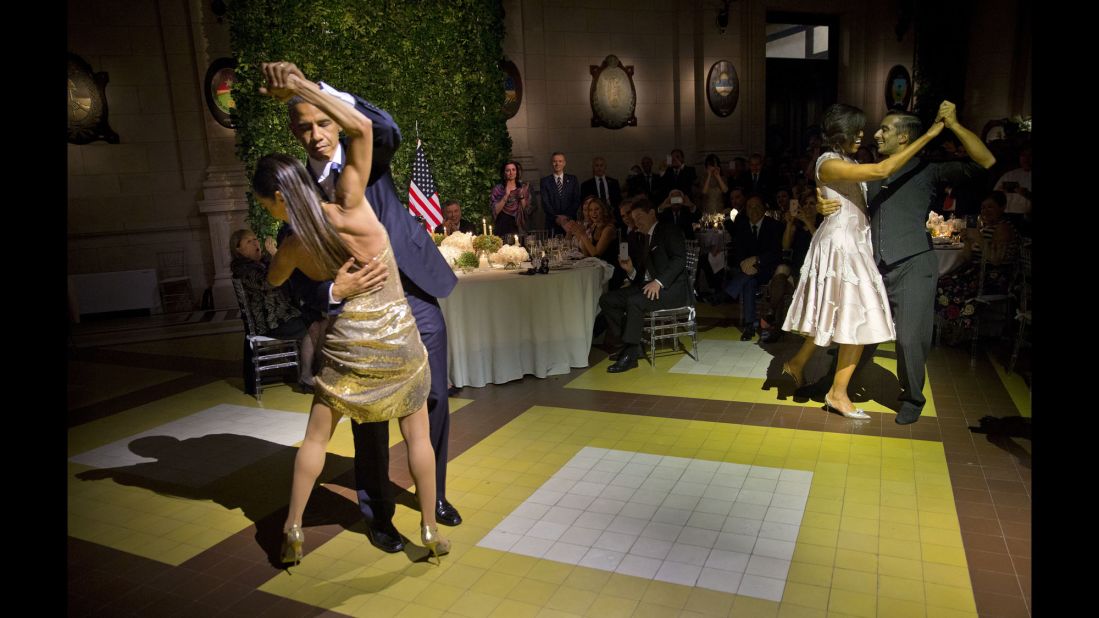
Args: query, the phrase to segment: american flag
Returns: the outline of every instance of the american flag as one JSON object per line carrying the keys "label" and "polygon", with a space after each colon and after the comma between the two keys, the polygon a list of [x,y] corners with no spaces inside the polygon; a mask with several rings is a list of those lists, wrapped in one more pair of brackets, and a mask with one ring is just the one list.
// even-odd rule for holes
{"label": "american flag", "polygon": [[424,219],[428,232],[432,232],[443,220],[438,193],[421,143],[418,139],[416,152],[412,167],[411,182],[409,188],[409,208]]}

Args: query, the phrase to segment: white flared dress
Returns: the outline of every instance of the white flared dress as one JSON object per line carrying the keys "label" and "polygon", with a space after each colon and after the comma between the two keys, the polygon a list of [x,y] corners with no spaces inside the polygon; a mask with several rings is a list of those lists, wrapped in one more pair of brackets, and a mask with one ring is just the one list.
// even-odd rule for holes
{"label": "white flared dress", "polygon": [[835,152],[822,154],[816,163],[817,185],[828,198],[839,199],[841,206],[838,212],[826,218],[814,235],[801,270],[799,281],[782,329],[812,338],[817,346],[827,346],[831,343],[866,345],[896,339],[895,330],[883,281],[874,261],[869,220],[866,209],[866,183],[846,182],[824,185],[819,178],[820,165],[829,158],[850,160]]}

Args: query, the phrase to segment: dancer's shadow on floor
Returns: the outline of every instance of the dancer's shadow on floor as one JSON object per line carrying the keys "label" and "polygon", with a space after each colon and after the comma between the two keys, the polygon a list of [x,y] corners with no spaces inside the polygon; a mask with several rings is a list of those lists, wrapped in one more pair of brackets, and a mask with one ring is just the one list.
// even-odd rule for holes
{"label": "dancer's shadow on floor", "polygon": [[[133,440],[128,446],[131,452],[142,457],[155,460],[121,467],[93,469],[76,474],[77,478],[86,481],[110,479],[122,485],[141,487],[164,495],[200,501],[212,500],[228,510],[240,509],[246,518],[256,524],[256,543],[264,550],[273,566],[282,568],[280,550],[296,448],[248,436],[222,433],[181,440],[170,436],[148,436]],[[303,517],[303,527],[331,524],[366,532],[357,503],[322,487],[316,487]],[[328,452],[319,480],[323,482],[333,481],[353,486],[352,459]]]}
{"label": "dancer's shadow on floor", "polygon": [[977,434],[985,434],[989,443],[995,445],[1013,455],[1021,465],[1027,468],[1031,468],[1031,454],[1024,446],[1018,443],[1015,439],[1025,440],[1031,443],[1031,419],[1019,416],[996,417],[990,416],[985,416],[979,419],[977,427],[970,427],[971,432]]}
{"label": "dancer's shadow on floor", "polygon": [[[762,390],[776,389],[777,400],[790,400],[805,405],[812,401],[824,406],[824,397],[830,388],[833,376],[830,369],[834,359],[834,349],[829,349],[826,354],[816,353],[804,369],[805,384],[798,387],[790,376],[783,374],[783,365],[793,354],[796,349],[789,351],[778,349],[769,364]],[[850,400],[857,406],[862,403],[872,401],[883,407],[896,412],[900,409],[899,396],[901,392],[899,381],[895,374],[874,362],[871,358],[862,359],[849,384],[848,393]],[[896,358],[895,352],[879,350],[873,354],[878,358]]]}

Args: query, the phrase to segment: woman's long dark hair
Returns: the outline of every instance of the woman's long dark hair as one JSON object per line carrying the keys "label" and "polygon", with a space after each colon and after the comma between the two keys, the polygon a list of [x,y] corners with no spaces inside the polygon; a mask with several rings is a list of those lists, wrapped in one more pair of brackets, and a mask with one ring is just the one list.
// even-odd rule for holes
{"label": "woman's long dark hair", "polygon": [[825,142],[835,151],[847,155],[845,148],[854,141],[859,132],[865,125],[865,114],[860,108],[844,104],[838,103],[828,107],[822,118],[822,124]]}
{"label": "woman's long dark hair", "polygon": [[267,155],[258,161],[252,183],[254,194],[266,198],[274,198],[276,191],[282,192],[292,228],[314,260],[330,274],[335,274],[351,255],[342,240],[325,215],[317,187],[302,163],[289,155],[275,153]]}
{"label": "woman's long dark hair", "polygon": [[522,186],[521,178],[523,171],[522,165],[518,161],[512,160],[508,160],[503,163],[500,168],[501,180],[501,184],[505,186],[507,181],[505,171],[508,164],[516,166],[516,189]]}

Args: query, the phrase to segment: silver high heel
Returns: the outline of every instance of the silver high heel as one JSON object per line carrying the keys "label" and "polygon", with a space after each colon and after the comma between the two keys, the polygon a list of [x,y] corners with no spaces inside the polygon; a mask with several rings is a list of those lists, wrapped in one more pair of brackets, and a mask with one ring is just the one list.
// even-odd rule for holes
{"label": "silver high heel", "polygon": [[440,556],[448,554],[451,548],[451,541],[438,535],[437,526],[430,527],[423,525],[421,531],[421,541],[441,565]]}
{"label": "silver high heel", "polygon": [[834,411],[838,412],[847,418],[864,420],[872,418],[862,410],[856,407],[853,411],[847,412],[839,410],[828,398],[826,393],[824,397],[825,401],[825,406],[826,410]]}
{"label": "silver high heel", "polygon": [[303,554],[304,532],[299,524],[293,524],[288,531],[286,531],[281,550],[282,562],[285,564],[300,564]]}

